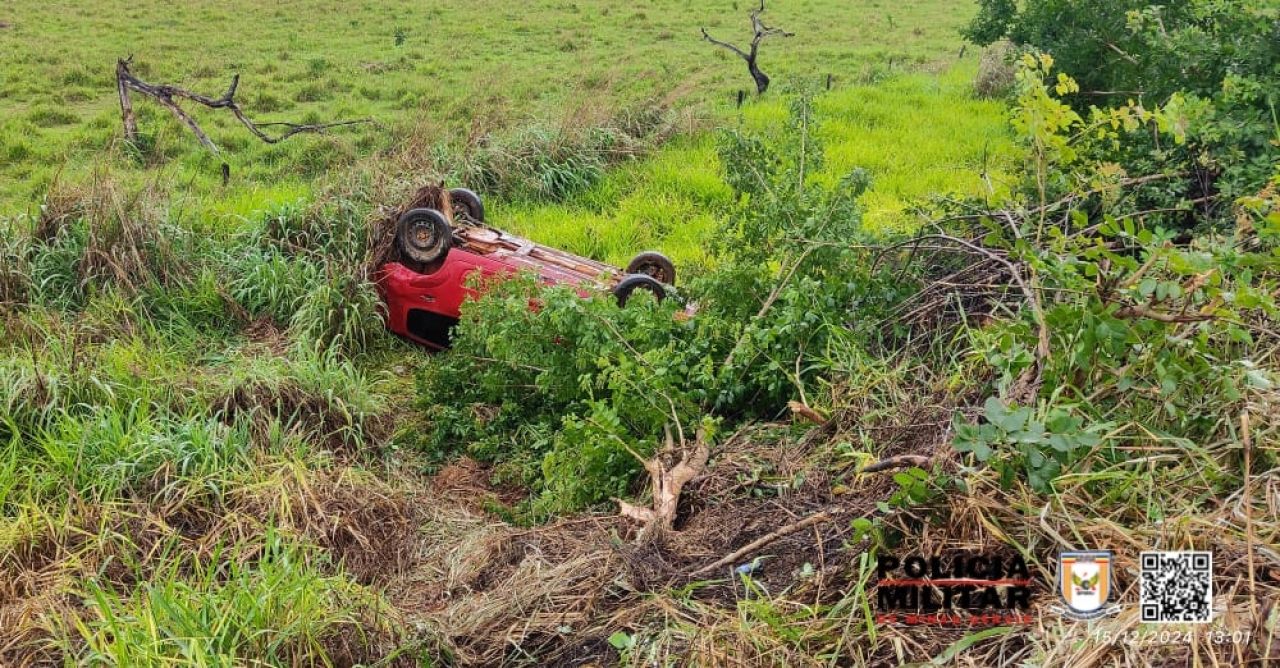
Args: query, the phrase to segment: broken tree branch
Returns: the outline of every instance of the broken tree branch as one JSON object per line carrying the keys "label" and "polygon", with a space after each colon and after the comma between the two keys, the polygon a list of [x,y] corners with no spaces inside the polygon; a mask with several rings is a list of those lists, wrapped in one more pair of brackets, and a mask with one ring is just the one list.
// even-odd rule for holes
{"label": "broken tree branch", "polygon": [[760,16],[765,10],[765,2],[761,0],[759,7],[750,13],[753,35],[749,50],[744,50],[730,43],[715,39],[703,27],[701,30],[704,40],[733,52],[745,61],[752,77],[756,84],[758,94],[764,94],[769,86],[770,78],[759,69],[757,62],[760,43],[768,38],[777,36],[784,37],[791,37],[795,34],[776,28],[771,28],[764,24]]}
{"label": "broken tree branch", "polygon": [[1214,320],[1215,316],[1210,314],[1188,313],[1174,313],[1156,310],[1141,304],[1125,306],[1115,312],[1115,317],[1123,319],[1149,319],[1161,322],[1181,324],[1203,322]]}
{"label": "broken tree branch", "polygon": [[917,467],[922,468],[928,467],[932,461],[930,457],[922,455],[907,454],[888,457],[865,467],[858,472],[861,473],[872,473],[881,472],[903,468]]}
{"label": "broken tree branch", "polygon": [[[248,130],[265,143],[276,144],[294,135],[302,133],[322,133],[331,128],[358,124],[371,123],[371,119],[348,120],[317,124],[303,124],[283,122],[257,123],[248,118],[235,100],[239,82],[239,74],[234,74],[226,92],[219,98],[211,98],[176,86],[161,84],[152,84],[139,79],[130,71],[131,57],[117,60],[117,84],[126,139],[132,142],[137,142],[138,132],[130,92],[135,91],[150,97],[166,108],[188,127],[203,146],[215,155],[220,155],[220,150],[203,130],[196,120],[179,105],[175,98],[187,100],[214,109],[228,109]],[[275,137],[262,130],[269,127],[284,127],[284,131]],[[223,166],[224,184],[229,174],[229,167],[224,161]]]}
{"label": "broken tree branch", "polygon": [[831,521],[837,518],[839,514],[838,510],[828,509],[816,513],[775,530],[751,542],[730,554],[706,566],[694,571],[690,575],[695,577],[707,574],[734,563],[769,544],[792,533],[814,525]]}
{"label": "broken tree branch", "polygon": [[803,418],[813,423],[821,426],[826,424],[828,419],[815,409],[802,402],[796,401],[790,401],[787,406],[793,414]]}
{"label": "broken tree branch", "polygon": [[[651,507],[647,508],[634,505],[620,499],[614,499],[619,504],[620,514],[645,525],[637,539],[642,541],[649,537],[672,531],[682,488],[704,470],[711,454],[704,429],[698,429],[693,445],[682,441],[677,448],[669,427],[666,427],[666,447],[650,459],[641,461],[651,477],[653,499]],[[668,467],[664,458],[672,454],[679,454],[679,461],[673,466]],[[639,457],[633,450],[631,455]]]}

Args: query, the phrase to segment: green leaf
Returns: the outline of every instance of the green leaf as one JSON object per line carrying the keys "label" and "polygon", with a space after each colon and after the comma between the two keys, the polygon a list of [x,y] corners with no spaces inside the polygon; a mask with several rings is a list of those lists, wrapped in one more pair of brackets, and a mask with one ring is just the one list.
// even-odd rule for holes
{"label": "green leaf", "polygon": [[1044,442],[1045,434],[1045,426],[1037,422],[1030,422],[1025,429],[1021,429],[1010,434],[1010,438],[1014,443],[1029,444],[1036,444]]}
{"label": "green leaf", "polygon": [[609,636],[608,641],[614,648],[620,651],[624,651],[632,648],[634,644],[634,638],[629,634],[622,631],[618,631]]}
{"label": "green leaf", "polygon": [[1055,450],[1061,452],[1068,452],[1073,449],[1074,444],[1068,436],[1061,434],[1053,434],[1048,439],[1049,445]]}
{"label": "green leaf", "polygon": [[994,423],[1005,415],[1007,410],[1002,402],[997,397],[989,397],[984,404],[984,413],[988,420]]}
{"label": "green leaf", "polygon": [[1013,432],[1023,429],[1031,417],[1031,412],[1029,408],[1024,407],[1009,409],[1005,407],[1003,403],[994,397],[987,399],[984,405],[985,414],[990,423],[1007,433]]}
{"label": "green leaf", "polygon": [[1156,290],[1159,284],[1156,279],[1147,277],[1141,281],[1138,287],[1139,294],[1144,297],[1150,297]]}
{"label": "green leaf", "polygon": [[1085,228],[1088,224],[1088,216],[1085,211],[1078,209],[1072,210],[1070,215],[1073,226],[1077,228]]}
{"label": "green leaf", "polygon": [[1273,387],[1273,383],[1271,379],[1264,370],[1256,368],[1251,368],[1245,372],[1245,380],[1250,387],[1261,390],[1269,390]]}

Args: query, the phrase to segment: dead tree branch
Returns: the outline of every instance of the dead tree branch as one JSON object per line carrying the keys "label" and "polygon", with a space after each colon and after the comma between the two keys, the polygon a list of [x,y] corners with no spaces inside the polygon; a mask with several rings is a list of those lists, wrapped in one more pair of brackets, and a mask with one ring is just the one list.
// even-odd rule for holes
{"label": "dead tree branch", "polygon": [[796,401],[789,401],[788,407],[793,414],[820,426],[827,424],[828,419],[815,409],[802,402]]}
{"label": "dead tree branch", "polygon": [[759,8],[751,12],[750,16],[753,32],[753,37],[748,50],[744,50],[730,43],[718,40],[712,37],[705,28],[701,29],[704,40],[733,52],[745,61],[752,77],[756,84],[758,94],[764,94],[768,89],[771,79],[759,69],[757,61],[760,43],[769,37],[791,37],[795,34],[778,28],[771,28],[764,24],[760,17],[765,10],[765,1],[761,0]]}
{"label": "dead tree branch", "polygon": [[1150,319],[1165,323],[1178,324],[1205,322],[1214,320],[1215,316],[1208,314],[1172,313],[1154,309],[1142,304],[1133,304],[1135,305],[1124,306],[1115,312],[1115,317],[1123,319]]}
{"label": "dead tree branch", "polygon": [[[248,130],[265,143],[274,144],[300,133],[322,133],[331,128],[358,124],[371,123],[371,119],[348,120],[317,124],[303,124],[283,122],[257,123],[248,118],[235,100],[239,82],[239,74],[234,74],[226,92],[219,98],[211,98],[176,86],[152,84],[139,79],[130,71],[132,56],[117,61],[117,85],[126,139],[131,142],[137,142],[138,132],[130,91],[147,95],[166,108],[188,127],[203,146],[215,155],[220,155],[220,150],[204,131],[195,119],[178,104],[177,99],[184,99],[214,109],[228,109]],[[272,136],[262,128],[285,128],[279,135]],[[224,184],[229,172],[229,167],[223,162]]]}
{"label": "dead tree branch", "polygon": [[871,464],[860,470],[859,473],[873,473],[912,467],[926,468],[932,463],[932,458],[924,455],[906,454],[902,455],[892,456]]}
{"label": "dead tree branch", "polygon": [[[677,446],[668,427],[666,431],[666,446],[649,460],[640,459],[651,478],[653,499],[651,507],[647,508],[634,505],[620,499],[615,499],[620,508],[620,514],[645,525],[637,539],[643,540],[651,536],[663,534],[672,530],[682,489],[690,481],[700,474],[706,467],[710,454],[705,432],[699,428],[693,445],[683,441]],[[668,466],[667,457],[679,456],[678,462]],[[639,458],[639,454],[632,452],[633,456]]]}
{"label": "dead tree branch", "polygon": [[705,575],[732,564],[758,550],[786,536],[811,526],[832,521],[836,519],[842,514],[840,510],[832,508],[815,513],[795,522],[788,524],[757,539],[728,555],[708,565],[693,571],[690,575],[694,577]]}

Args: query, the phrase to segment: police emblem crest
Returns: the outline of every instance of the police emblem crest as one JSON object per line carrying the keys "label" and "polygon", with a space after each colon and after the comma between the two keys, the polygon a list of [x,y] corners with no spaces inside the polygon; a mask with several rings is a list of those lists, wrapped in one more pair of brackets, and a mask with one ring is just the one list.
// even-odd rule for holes
{"label": "police emblem crest", "polygon": [[1115,607],[1107,605],[1112,588],[1111,577],[1112,553],[1107,551],[1062,552],[1059,557],[1058,582],[1058,590],[1059,596],[1066,607],[1065,614],[1078,619],[1091,619],[1107,614]]}

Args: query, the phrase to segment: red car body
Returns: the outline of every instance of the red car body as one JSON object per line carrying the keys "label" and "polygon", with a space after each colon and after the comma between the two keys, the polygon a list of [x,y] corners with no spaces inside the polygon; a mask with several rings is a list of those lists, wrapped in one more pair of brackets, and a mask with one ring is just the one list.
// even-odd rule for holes
{"label": "red car body", "polygon": [[[438,265],[419,272],[400,262],[387,262],[376,275],[377,284],[387,308],[387,325],[391,331],[412,341],[437,350],[449,346],[452,329],[460,319],[463,301],[477,296],[476,285],[490,278],[508,277],[524,271],[531,272],[548,284],[566,284],[580,286],[583,295],[612,288],[623,276],[623,272],[615,267],[534,243],[486,226],[469,226],[455,228],[455,245]],[[472,280],[477,273],[482,281]]]}

